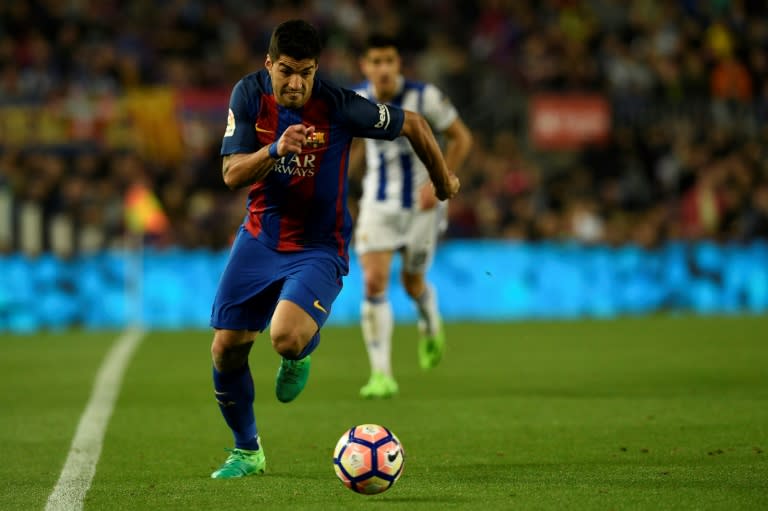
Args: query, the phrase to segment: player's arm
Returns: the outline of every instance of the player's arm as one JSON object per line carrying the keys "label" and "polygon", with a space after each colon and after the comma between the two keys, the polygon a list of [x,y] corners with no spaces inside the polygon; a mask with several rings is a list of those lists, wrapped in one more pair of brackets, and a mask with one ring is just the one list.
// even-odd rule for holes
{"label": "player's arm", "polygon": [[427,169],[438,199],[445,200],[454,196],[458,191],[460,186],[458,178],[449,170],[430,126],[424,117],[417,113],[386,105],[373,103],[350,90],[336,89],[338,102],[338,116],[349,126],[352,136],[388,140],[393,140],[399,136],[407,137],[417,155]]}
{"label": "player's arm", "polygon": [[222,142],[221,154],[223,158],[222,163],[222,174],[224,182],[230,189],[236,189],[263,180],[274,167],[276,160],[290,153],[300,153],[302,145],[314,131],[314,127],[309,127],[299,124],[290,126],[284,131],[276,142],[268,145],[259,140],[253,122],[254,117],[258,111],[259,91],[244,80],[240,80],[234,87],[230,97],[227,125]]}
{"label": "player's arm", "polygon": [[222,174],[225,185],[233,190],[262,180],[274,166],[275,160],[268,155],[268,147],[263,147],[254,153],[242,154],[233,154],[224,156],[222,162]]}
{"label": "player's arm", "polygon": [[224,156],[222,162],[222,172],[224,183],[231,189],[236,189],[263,180],[273,168],[278,159],[290,153],[297,154],[301,153],[302,146],[315,130],[313,126],[308,127],[301,124],[295,124],[287,128],[276,143],[262,147],[255,152],[249,153],[237,153]]}
{"label": "player's arm", "polygon": [[417,113],[405,110],[403,123],[400,135],[407,137],[418,157],[426,167],[435,190],[435,194],[440,201],[452,198],[458,192],[460,185],[458,178],[450,171],[431,128],[425,118]]}
{"label": "player's arm", "polygon": [[351,145],[349,163],[349,174],[352,179],[360,179],[365,172],[366,163],[365,158],[365,140],[361,138],[354,138]]}
{"label": "player's arm", "polygon": [[460,169],[463,165],[470,151],[473,142],[471,132],[461,119],[458,116],[443,132],[446,138],[445,155],[445,160],[449,169]]}
{"label": "player's arm", "polygon": [[[472,136],[470,131],[460,118],[456,117],[452,123],[442,132],[446,139],[446,144],[444,153],[446,164],[449,169],[457,170],[461,168],[468,155],[472,145]],[[425,210],[430,209],[436,206],[438,201],[435,195],[433,187],[428,184],[421,188],[419,195],[419,202],[421,209]]]}

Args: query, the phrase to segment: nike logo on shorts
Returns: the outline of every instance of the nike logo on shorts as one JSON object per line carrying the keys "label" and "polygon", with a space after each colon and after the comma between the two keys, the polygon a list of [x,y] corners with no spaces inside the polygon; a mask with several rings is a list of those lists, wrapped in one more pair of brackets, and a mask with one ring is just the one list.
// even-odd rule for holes
{"label": "nike logo on shorts", "polygon": [[321,311],[326,314],[328,313],[326,309],[320,304],[319,300],[316,299],[313,303],[313,306]]}

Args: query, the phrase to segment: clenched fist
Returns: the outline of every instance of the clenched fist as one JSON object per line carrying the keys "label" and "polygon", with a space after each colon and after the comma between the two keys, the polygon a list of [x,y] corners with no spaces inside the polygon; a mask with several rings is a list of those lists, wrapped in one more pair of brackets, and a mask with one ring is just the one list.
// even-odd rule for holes
{"label": "clenched fist", "polygon": [[302,152],[302,147],[306,142],[309,137],[311,137],[315,130],[315,126],[306,126],[302,124],[295,124],[288,127],[283,133],[277,143],[277,152],[278,156],[283,156],[290,153],[299,154]]}
{"label": "clenched fist", "polygon": [[435,195],[441,201],[453,198],[458,192],[460,188],[460,182],[457,176],[453,173],[449,171],[447,180],[440,184],[440,186],[435,186]]}

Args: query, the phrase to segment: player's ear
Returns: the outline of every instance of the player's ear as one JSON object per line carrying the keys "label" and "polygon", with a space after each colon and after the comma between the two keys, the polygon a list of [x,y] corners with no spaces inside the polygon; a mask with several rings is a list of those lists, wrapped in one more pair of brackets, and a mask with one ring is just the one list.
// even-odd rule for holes
{"label": "player's ear", "polygon": [[272,64],[272,62],[270,56],[267,54],[265,58],[265,67],[269,70],[271,70]]}

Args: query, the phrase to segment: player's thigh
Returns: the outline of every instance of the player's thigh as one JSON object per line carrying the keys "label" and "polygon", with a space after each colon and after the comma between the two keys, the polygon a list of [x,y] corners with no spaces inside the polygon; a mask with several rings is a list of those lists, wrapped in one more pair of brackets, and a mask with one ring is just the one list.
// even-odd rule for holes
{"label": "player's thigh", "polygon": [[354,249],[358,255],[382,251],[395,251],[404,244],[407,227],[407,212],[386,209],[373,204],[363,204],[355,226]]}
{"label": "player's thigh", "polygon": [[272,319],[271,330],[274,338],[275,331],[297,331],[308,340],[327,320],[331,312],[333,304],[343,286],[342,279],[347,271],[346,264],[340,258],[324,252],[314,251],[298,255],[283,283],[276,310]]}
{"label": "player's thigh", "polygon": [[[237,332],[246,331],[264,331],[275,309],[282,283],[280,268],[281,260],[276,254],[249,235],[248,231],[241,230],[234,243],[227,263],[221,277],[212,308],[210,325],[216,330]],[[226,334],[228,338],[239,334]]]}
{"label": "player's thigh", "polygon": [[394,251],[390,250],[382,250],[368,252],[361,254],[358,259],[363,272],[366,287],[373,287],[385,288],[389,281],[392,262],[394,255]]}
{"label": "player's thigh", "polygon": [[278,340],[286,340],[299,343],[303,347],[309,341],[314,334],[318,330],[319,326],[312,316],[305,311],[301,306],[288,299],[283,299],[278,302],[275,310],[270,327],[270,333],[272,338],[273,344]]}
{"label": "player's thigh", "polygon": [[414,212],[408,231],[407,240],[403,248],[403,274],[425,274],[433,260],[436,249],[441,218],[441,211],[438,207],[423,211]]}

